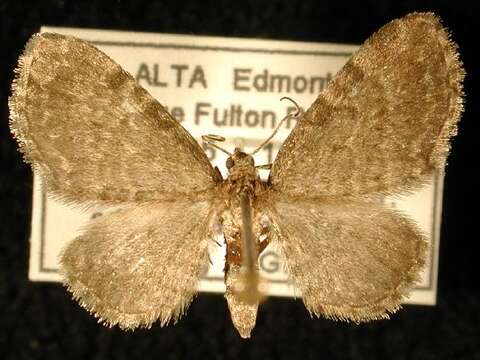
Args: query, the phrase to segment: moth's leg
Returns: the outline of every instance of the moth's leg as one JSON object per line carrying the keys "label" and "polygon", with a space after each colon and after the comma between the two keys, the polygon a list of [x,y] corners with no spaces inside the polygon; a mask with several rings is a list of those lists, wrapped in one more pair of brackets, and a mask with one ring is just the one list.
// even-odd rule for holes
{"label": "moth's leg", "polygon": [[273,165],[272,163],[268,164],[267,164],[255,166],[256,169],[263,170],[271,170],[271,169]]}
{"label": "moth's leg", "polygon": [[217,166],[215,166],[214,171],[214,181],[217,183],[219,183],[223,181],[224,180],[222,175],[220,171]]}
{"label": "moth's leg", "polygon": [[259,256],[262,252],[263,252],[270,242],[271,238],[271,223],[267,216],[262,214],[256,222],[260,225],[260,230],[257,243],[257,252]]}
{"label": "moth's leg", "polygon": [[[208,271],[211,266],[215,265],[211,258],[217,259],[219,249],[217,249],[222,247],[222,243],[220,241],[220,237],[223,237],[222,224],[222,220],[221,216],[215,215],[212,220],[210,226],[210,231],[209,233],[207,251],[208,263],[205,268],[205,275]],[[210,264],[210,266],[207,265]]]}
{"label": "moth's leg", "polygon": [[218,240],[219,235],[224,237],[223,226],[223,218],[221,217],[217,217],[214,221],[212,227],[212,241],[219,247],[223,246],[222,245]]}
{"label": "moth's leg", "polygon": [[222,218],[222,227],[224,239],[226,246],[225,271],[226,274],[231,266],[241,266],[242,261],[241,252],[241,237],[239,226],[235,223],[234,218],[230,212],[226,212]]}
{"label": "moth's leg", "polygon": [[257,247],[257,251],[259,255],[263,252],[268,245],[270,241],[268,236],[262,240],[259,241]]}

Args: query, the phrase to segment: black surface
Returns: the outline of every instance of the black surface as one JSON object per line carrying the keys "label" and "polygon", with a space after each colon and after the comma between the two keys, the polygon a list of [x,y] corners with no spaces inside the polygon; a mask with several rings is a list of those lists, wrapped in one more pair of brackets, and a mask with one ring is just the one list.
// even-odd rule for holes
{"label": "black surface", "polygon": [[[2,116],[0,149],[1,163],[0,191],[1,195],[0,282],[0,359],[138,359],[142,358],[191,359],[292,359],[480,359],[480,304],[475,267],[478,256],[474,250],[478,237],[474,227],[477,218],[478,154],[475,148],[479,128],[478,77],[474,54],[478,45],[475,33],[479,8],[467,2],[453,1],[420,3],[360,1],[351,6],[338,1],[323,2],[267,1],[150,1],[139,0],[134,2],[118,1],[99,2],[65,1],[1,1],[0,6],[1,51],[0,60],[1,112]],[[440,258],[440,277],[438,303],[437,307],[407,306],[390,320],[360,326],[310,318],[300,301],[272,298],[262,306],[252,340],[242,342],[231,325],[225,302],[221,296],[201,295],[196,299],[185,317],[175,326],[125,333],[117,329],[105,329],[75,303],[59,284],[32,283],[27,280],[28,244],[32,186],[30,169],[23,163],[9,134],[7,116],[7,100],[14,64],[26,41],[43,24],[51,25],[211,35],[251,37],[310,41],[360,43],[387,21],[413,11],[433,10],[443,18],[459,45],[467,73],[465,84],[467,102],[458,137],[454,141],[446,176]]]}

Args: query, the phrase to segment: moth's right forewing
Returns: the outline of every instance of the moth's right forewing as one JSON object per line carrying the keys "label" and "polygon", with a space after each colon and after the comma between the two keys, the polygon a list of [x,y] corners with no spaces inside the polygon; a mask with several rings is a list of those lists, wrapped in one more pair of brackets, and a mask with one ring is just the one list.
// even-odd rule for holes
{"label": "moth's right forewing", "polygon": [[270,178],[273,187],[286,194],[309,197],[328,196],[363,195],[374,193],[390,194],[415,189],[425,181],[434,170],[442,167],[449,150],[449,140],[456,132],[456,125],[462,111],[462,82],[464,74],[455,45],[437,17],[430,13],[415,13],[389,23],[367,40],[339,72],[299,121],[282,147],[274,163]]}
{"label": "moth's right forewing", "polygon": [[36,35],[29,41],[19,63],[9,102],[10,112],[10,127],[25,157],[39,172],[48,190],[58,197],[67,201],[80,202],[113,203],[172,199],[214,187],[214,171],[204,152],[187,131],[145,90],[125,71],[104,53],[84,41],[68,36],[45,33]]}

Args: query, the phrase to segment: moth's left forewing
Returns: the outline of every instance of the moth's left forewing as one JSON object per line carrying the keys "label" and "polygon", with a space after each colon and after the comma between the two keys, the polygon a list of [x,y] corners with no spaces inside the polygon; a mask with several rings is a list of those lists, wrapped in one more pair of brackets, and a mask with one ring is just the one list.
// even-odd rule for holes
{"label": "moth's left forewing", "polygon": [[308,110],[299,120],[277,155],[270,176],[273,188],[287,194],[309,197],[325,196],[368,195],[373,193],[392,194],[403,191],[411,191],[423,184],[433,171],[442,167],[448,154],[450,138],[456,134],[456,125],[463,108],[462,83],[464,72],[455,45],[437,17],[431,13],[415,13],[390,22],[369,38],[336,75]]}

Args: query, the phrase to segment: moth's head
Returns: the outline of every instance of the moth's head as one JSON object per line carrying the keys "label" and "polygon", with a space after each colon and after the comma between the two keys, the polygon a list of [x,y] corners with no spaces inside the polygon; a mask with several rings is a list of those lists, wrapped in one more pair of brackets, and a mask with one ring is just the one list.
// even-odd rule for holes
{"label": "moth's head", "polygon": [[297,118],[301,112],[300,107],[291,99],[287,97],[284,97],[279,100],[289,99],[296,107],[295,113],[288,113],[278,124],[271,135],[259,146],[250,154],[245,153],[239,148],[235,148],[233,154],[216,144],[216,143],[225,141],[225,137],[212,134],[202,135],[202,139],[204,143],[229,155],[226,162],[226,166],[230,175],[234,177],[240,177],[247,174],[253,175],[257,175],[257,169],[270,169],[272,164],[268,164],[256,167],[253,156],[254,155],[268,144],[278,131],[283,123],[290,118]]}
{"label": "moth's head", "polygon": [[241,171],[255,171],[255,164],[253,156],[244,152],[239,149],[241,148],[235,148],[233,154],[228,157],[226,162],[226,166],[230,174],[231,173]]}

